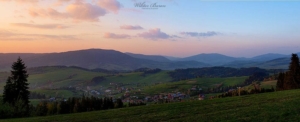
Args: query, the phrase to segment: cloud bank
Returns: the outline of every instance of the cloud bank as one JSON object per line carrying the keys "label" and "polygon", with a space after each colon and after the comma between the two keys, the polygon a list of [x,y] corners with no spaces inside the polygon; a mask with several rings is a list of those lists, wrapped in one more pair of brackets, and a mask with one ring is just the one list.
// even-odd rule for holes
{"label": "cloud bank", "polygon": [[10,24],[14,26],[25,27],[31,28],[44,29],[64,29],[69,27],[64,25],[58,24],[34,24],[20,23],[12,23]]}
{"label": "cloud bank", "polygon": [[142,33],[139,33],[138,36],[141,37],[145,38],[146,39],[150,39],[154,40],[159,39],[167,39],[173,37],[163,32],[161,32],[159,28],[153,28],[155,29],[151,29],[146,32]]}
{"label": "cloud bank", "polygon": [[54,9],[50,8],[46,9],[42,9],[30,8],[29,11],[29,15],[31,15],[33,17],[40,17],[56,19],[65,19],[70,18],[74,20],[81,21],[99,21],[99,17],[102,16],[106,15],[106,11],[100,7],[89,3],[76,2],[78,3],[69,4],[66,8],[66,12],[60,12]]}
{"label": "cloud bank", "polygon": [[29,3],[37,3],[40,1],[38,0],[0,0],[0,2],[11,2],[11,1],[22,4]]}
{"label": "cloud bank", "polygon": [[26,34],[18,33],[2,30],[0,30],[0,41],[25,41],[42,40],[64,40],[62,41],[80,40],[74,35],[56,35],[40,34]]}
{"label": "cloud bank", "polygon": [[[59,6],[67,3],[69,4],[65,7],[65,11],[60,12],[52,7],[46,8],[40,8],[32,7],[28,9],[28,14],[32,16],[33,17],[41,17],[55,19],[72,19],[76,21],[88,21],[92,22],[99,21],[99,17],[103,16],[110,12],[110,11],[116,14],[117,14],[122,7],[122,5],[116,0],[94,0],[94,4],[93,2],[91,3],[85,2],[82,0],[58,0],[56,1],[55,1],[54,5]],[[69,2],[73,2],[70,5]]]}
{"label": "cloud bank", "polygon": [[209,37],[219,35],[220,33],[213,31],[209,31],[207,32],[199,32],[201,33],[197,32],[181,32],[180,34],[194,37]]}
{"label": "cloud bank", "polygon": [[138,25],[132,26],[134,25],[124,25],[119,27],[121,28],[119,29],[132,30],[137,30],[144,29],[140,26]]}
{"label": "cloud bank", "polygon": [[111,11],[117,14],[120,9],[121,9],[122,5],[116,0],[98,0],[97,4],[101,7],[109,11]]}
{"label": "cloud bank", "polygon": [[131,38],[130,37],[130,35],[124,34],[119,34],[109,33],[105,33],[103,37],[106,38],[119,39]]}

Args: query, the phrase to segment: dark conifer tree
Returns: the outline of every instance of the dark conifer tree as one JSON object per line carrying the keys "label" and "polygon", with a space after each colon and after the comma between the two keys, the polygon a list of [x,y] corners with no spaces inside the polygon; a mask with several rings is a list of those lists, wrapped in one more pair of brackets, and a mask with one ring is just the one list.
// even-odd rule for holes
{"label": "dark conifer tree", "polygon": [[288,89],[294,89],[299,88],[300,84],[300,80],[299,82],[300,79],[298,79],[300,74],[299,58],[298,58],[297,54],[292,54],[291,61],[289,67],[288,75],[285,79],[288,84],[286,85],[288,85]]}
{"label": "dark conifer tree", "polygon": [[292,54],[291,61],[289,66],[289,70],[286,74],[284,82],[285,87],[283,88],[286,89],[292,89],[299,88],[300,84],[300,82],[298,78],[300,73],[299,59],[297,55],[298,54]]}
{"label": "dark conifer tree", "polygon": [[13,98],[15,95],[14,87],[11,80],[11,77],[8,77],[7,80],[5,87],[4,85],[3,98],[3,102],[6,103],[6,102],[9,103],[14,104],[14,98]]}
{"label": "dark conifer tree", "polygon": [[283,73],[279,73],[279,74],[276,86],[276,90],[279,91],[285,89],[283,88],[284,86],[284,78],[285,74]]}
{"label": "dark conifer tree", "polygon": [[121,99],[117,99],[116,104],[117,109],[118,108],[122,108],[123,107],[123,103]]}
{"label": "dark conifer tree", "polygon": [[20,106],[27,108],[29,107],[29,94],[30,94],[27,80],[28,76],[25,65],[21,58],[19,57],[16,62],[13,63],[12,67],[11,76],[8,77],[6,84],[4,88],[3,96],[4,102],[7,102],[12,105],[15,106],[16,102],[20,102],[18,104],[22,103],[22,105]]}

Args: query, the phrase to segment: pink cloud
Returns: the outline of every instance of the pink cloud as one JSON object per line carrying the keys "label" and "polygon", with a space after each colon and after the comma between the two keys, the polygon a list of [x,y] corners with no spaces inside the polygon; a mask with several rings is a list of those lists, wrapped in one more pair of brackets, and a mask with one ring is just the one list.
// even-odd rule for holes
{"label": "pink cloud", "polygon": [[132,30],[136,30],[143,29],[141,26],[137,25],[133,26],[134,25],[122,25],[124,26],[120,26],[120,29]]}
{"label": "pink cloud", "polygon": [[142,33],[138,34],[139,37],[143,37],[143,38],[156,40],[157,39],[165,39],[173,37],[163,32],[161,32],[159,28],[153,28],[155,29],[151,29],[147,32]]}
{"label": "pink cloud", "polygon": [[56,6],[60,6],[73,0],[58,0],[53,4]]}
{"label": "pink cloud", "polygon": [[109,11],[111,11],[115,13],[119,13],[118,12],[122,6],[117,0],[98,0],[98,5],[103,8]]}
{"label": "pink cloud", "polygon": [[103,37],[105,38],[109,38],[118,39],[130,38],[130,35],[124,34],[119,34],[109,33],[105,33]]}
{"label": "pink cloud", "polygon": [[36,3],[40,0],[13,0],[13,1],[21,3]]}
{"label": "pink cloud", "polygon": [[30,8],[29,11],[29,15],[31,15],[33,17],[49,17],[55,19],[68,18],[68,15],[65,13],[61,13],[51,8],[46,9],[42,9]]}
{"label": "pink cloud", "polygon": [[69,14],[71,18],[78,20],[84,20],[93,21],[97,21],[99,20],[98,17],[103,16],[106,14],[106,11],[100,7],[98,6],[87,3],[76,2],[78,3],[70,4],[66,9],[67,13]]}
{"label": "pink cloud", "polygon": [[210,31],[206,32],[181,32],[180,34],[194,37],[209,37],[219,35],[220,33],[213,31]]}
{"label": "pink cloud", "polygon": [[40,1],[38,0],[0,0],[0,2],[8,2],[13,1],[17,3],[23,4],[26,3],[36,3]]}
{"label": "pink cloud", "polygon": [[57,0],[57,2],[70,2],[72,0]]}
{"label": "pink cloud", "polygon": [[96,5],[93,5],[89,3],[76,2],[76,3],[71,4],[66,7],[66,12],[60,12],[56,10],[51,8],[45,9],[40,9],[30,8],[29,10],[29,14],[33,17],[48,17],[54,19],[65,19],[70,18],[76,21],[99,21],[99,17],[102,16],[106,15],[106,11],[100,7]]}
{"label": "pink cloud", "polygon": [[69,27],[67,26],[66,26],[59,24],[34,24],[20,23],[12,23],[10,24],[14,26],[25,27],[31,28],[44,29],[64,29]]}
{"label": "pink cloud", "polygon": [[16,33],[8,31],[2,30],[0,30],[0,41],[26,41],[43,40],[67,40],[65,41],[70,40],[81,40],[76,37],[78,35],[56,35],[40,34],[30,34]]}

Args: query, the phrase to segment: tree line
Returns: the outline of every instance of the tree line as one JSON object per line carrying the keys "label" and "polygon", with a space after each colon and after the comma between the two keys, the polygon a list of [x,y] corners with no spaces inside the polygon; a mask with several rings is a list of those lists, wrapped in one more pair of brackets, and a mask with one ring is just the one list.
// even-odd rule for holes
{"label": "tree line", "polygon": [[108,98],[106,97],[102,99],[103,98],[92,97],[94,96],[88,97],[83,96],[80,98],[73,97],[66,100],[56,101],[51,102],[47,101],[43,101],[38,104],[35,108],[33,108],[32,116],[41,116],[50,115],[63,114],[74,113],[91,111],[102,110],[112,109],[117,108],[121,108],[124,106],[122,100],[120,99],[116,99],[115,102],[112,98]]}

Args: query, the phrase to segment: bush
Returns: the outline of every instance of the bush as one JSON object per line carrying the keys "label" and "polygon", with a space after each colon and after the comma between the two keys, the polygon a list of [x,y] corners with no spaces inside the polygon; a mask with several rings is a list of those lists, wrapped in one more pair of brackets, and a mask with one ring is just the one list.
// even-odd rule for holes
{"label": "bush", "polygon": [[4,104],[1,99],[0,101],[0,118],[2,119],[9,118],[13,117],[13,112],[14,112],[12,107],[7,103]]}

